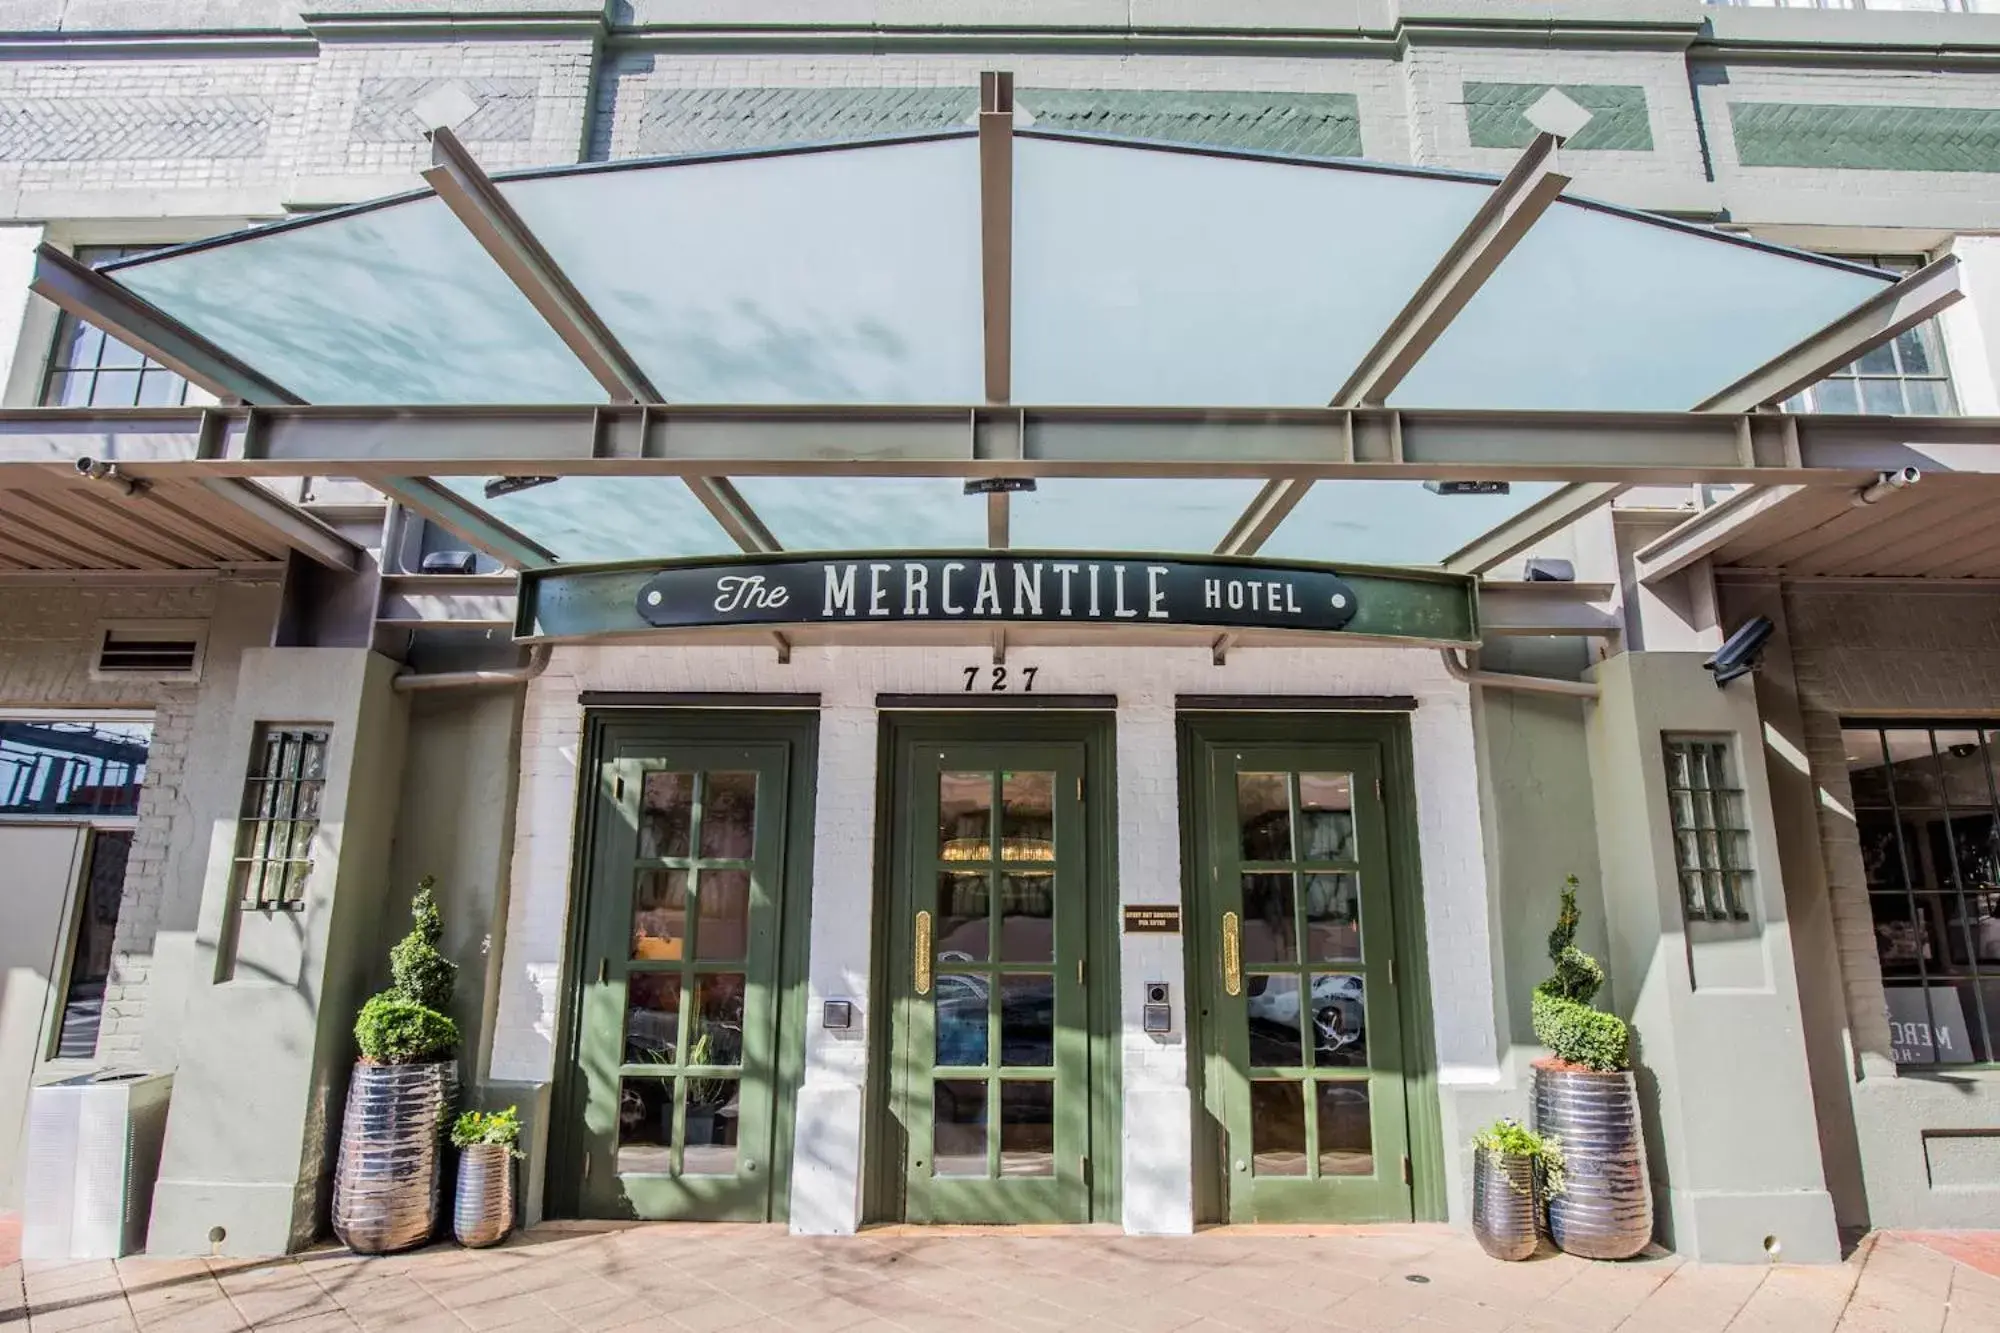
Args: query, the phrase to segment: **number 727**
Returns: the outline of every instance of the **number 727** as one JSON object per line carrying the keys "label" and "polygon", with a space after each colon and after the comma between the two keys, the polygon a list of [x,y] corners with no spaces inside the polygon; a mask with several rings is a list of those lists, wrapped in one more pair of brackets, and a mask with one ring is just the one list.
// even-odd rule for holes
{"label": "number 727", "polygon": [[[992,666],[990,670],[990,681],[988,688],[990,692],[1005,692],[1010,688],[1008,682],[1008,668],[1004,666]],[[983,669],[974,665],[963,668],[965,679],[964,692],[973,692]],[[1038,667],[1025,667],[1020,669],[1019,675],[1025,682],[1021,687],[1024,692],[1033,692]]]}

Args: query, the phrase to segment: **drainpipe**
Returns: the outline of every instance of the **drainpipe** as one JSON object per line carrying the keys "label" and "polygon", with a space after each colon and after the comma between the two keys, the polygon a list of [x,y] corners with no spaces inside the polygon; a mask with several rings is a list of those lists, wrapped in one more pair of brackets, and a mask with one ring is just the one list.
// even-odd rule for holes
{"label": "drainpipe", "polygon": [[1600,693],[1598,685],[1591,682],[1577,682],[1515,674],[1482,671],[1471,668],[1458,657],[1457,649],[1443,648],[1439,652],[1448,673],[1458,682],[1485,687],[1553,694],[1576,698],[1597,699]]}
{"label": "drainpipe", "polygon": [[553,645],[540,642],[532,647],[528,662],[521,667],[501,670],[480,670],[429,674],[411,673],[399,675],[393,681],[393,687],[397,692],[522,685],[541,675],[550,662]]}

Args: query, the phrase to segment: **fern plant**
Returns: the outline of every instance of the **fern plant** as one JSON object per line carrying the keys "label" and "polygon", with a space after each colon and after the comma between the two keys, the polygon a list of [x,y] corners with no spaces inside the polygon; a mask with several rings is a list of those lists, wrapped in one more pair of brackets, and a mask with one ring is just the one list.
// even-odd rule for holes
{"label": "fern plant", "polygon": [[1531,1003],[1532,1024],[1537,1038],[1565,1063],[1604,1072],[1628,1069],[1629,1029],[1619,1017],[1593,1008],[1591,1003],[1604,982],[1604,970],[1599,962],[1575,946],[1574,940],[1580,916],[1576,901],[1577,877],[1570,875],[1563,890],[1558,920],[1549,937],[1549,955],[1555,967],[1554,974],[1535,987]]}
{"label": "fern plant", "polygon": [[1504,1156],[1523,1157],[1530,1160],[1539,1174],[1544,1197],[1556,1197],[1565,1189],[1564,1157],[1559,1136],[1543,1135],[1509,1118],[1503,1118],[1477,1132],[1472,1141],[1476,1149]]}

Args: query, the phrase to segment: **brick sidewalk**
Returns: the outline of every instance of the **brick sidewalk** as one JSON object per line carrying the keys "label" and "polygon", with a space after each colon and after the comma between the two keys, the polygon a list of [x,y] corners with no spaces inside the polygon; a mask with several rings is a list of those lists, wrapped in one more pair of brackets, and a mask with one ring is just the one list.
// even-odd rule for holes
{"label": "brick sidewalk", "polygon": [[1624,1264],[1591,1264],[1552,1254],[1515,1266],[1488,1260],[1468,1238],[1437,1227],[1316,1233],[1220,1229],[1184,1239],[1137,1239],[1099,1230],[1053,1234],[879,1230],[851,1239],[794,1239],[775,1227],[653,1226],[599,1229],[541,1228],[491,1252],[438,1247],[406,1256],[364,1260],[333,1249],[273,1262],[136,1259],[114,1263],[10,1266],[0,1271],[0,1327],[203,1333],[250,1328],[306,1333],[333,1330],[842,1330],[1124,1329],[1129,1330],[1393,1330],[1470,1333],[1533,1330],[1782,1333],[1841,1329],[1861,1333],[1966,1333],[2000,1329],[2000,1245],[1990,1236],[1872,1236],[1841,1266],[1698,1266],[1665,1255]]}

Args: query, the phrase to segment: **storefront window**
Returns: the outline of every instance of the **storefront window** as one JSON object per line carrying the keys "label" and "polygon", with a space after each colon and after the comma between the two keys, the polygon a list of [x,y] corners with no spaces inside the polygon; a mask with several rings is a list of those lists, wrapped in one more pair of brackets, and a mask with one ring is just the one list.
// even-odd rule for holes
{"label": "storefront window", "polygon": [[1886,996],[1894,1057],[1900,1065],[1984,1063],[2000,1060],[2000,875],[2000,727],[1893,724],[1851,725],[1843,733],[1861,852]]}
{"label": "storefront window", "polygon": [[0,719],[0,817],[40,816],[70,819],[136,816],[140,788],[143,783],[152,728],[150,722],[50,719]]}

